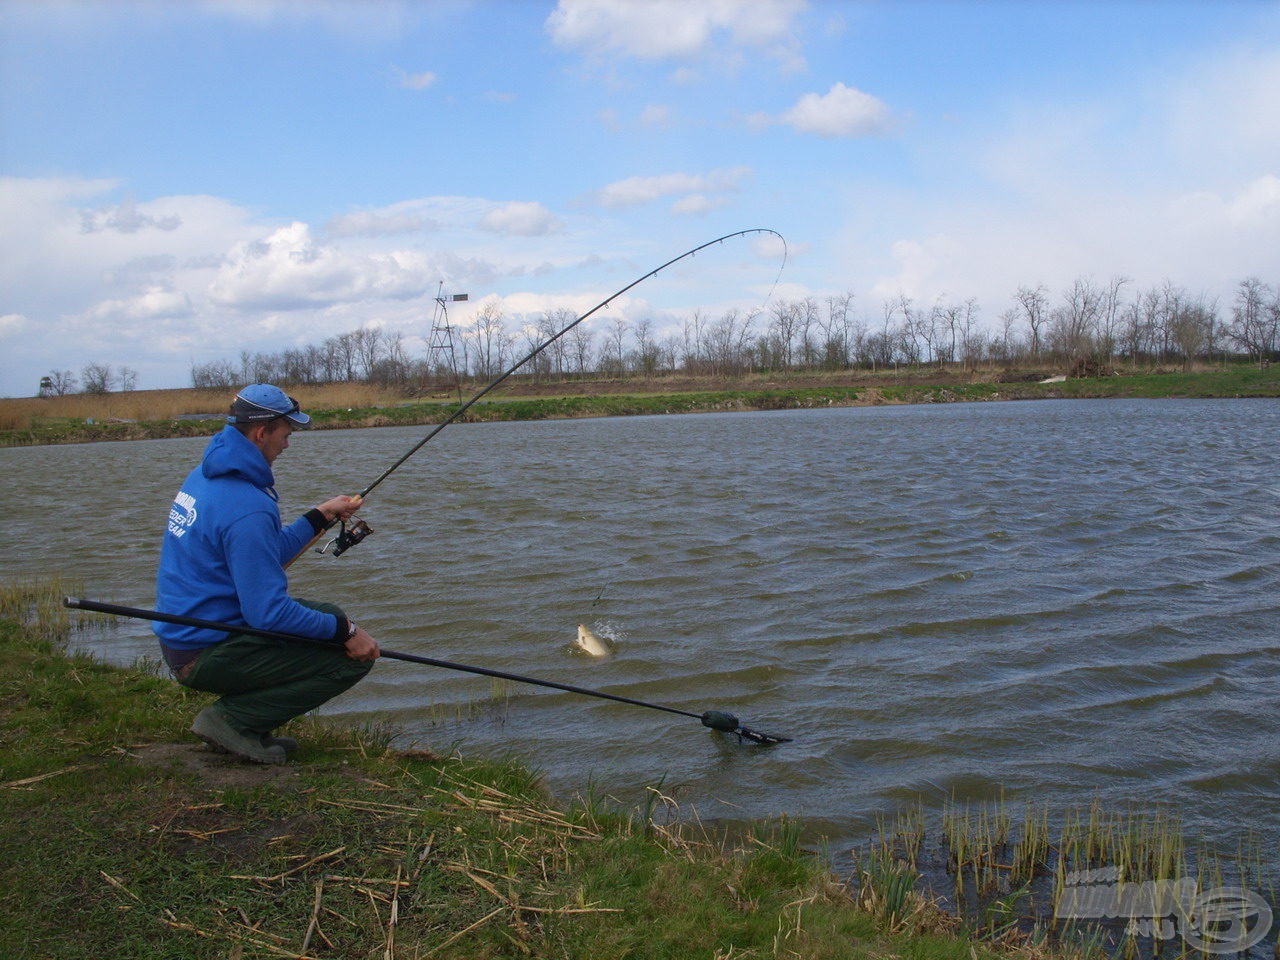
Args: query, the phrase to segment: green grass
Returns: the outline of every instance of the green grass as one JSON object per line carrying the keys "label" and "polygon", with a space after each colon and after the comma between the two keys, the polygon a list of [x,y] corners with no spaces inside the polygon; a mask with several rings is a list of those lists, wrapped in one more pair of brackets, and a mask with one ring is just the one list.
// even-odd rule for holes
{"label": "green grass", "polygon": [[295,762],[284,768],[247,767],[208,753],[186,732],[191,716],[209,700],[147,670],[115,668],[63,650],[74,623],[58,617],[60,585],[0,587],[0,955],[8,958],[445,957],[692,958],[805,957],[967,960],[995,954],[985,945],[940,932],[952,923],[917,903],[909,929],[860,905],[861,894],[840,884],[818,858],[800,847],[800,826],[790,821],[763,823],[734,841],[679,822],[666,800],[643,810],[615,809],[599,800],[567,804],[548,799],[536,774],[521,765],[392,749],[388,730],[344,727],[310,717],[290,725],[303,744]]}

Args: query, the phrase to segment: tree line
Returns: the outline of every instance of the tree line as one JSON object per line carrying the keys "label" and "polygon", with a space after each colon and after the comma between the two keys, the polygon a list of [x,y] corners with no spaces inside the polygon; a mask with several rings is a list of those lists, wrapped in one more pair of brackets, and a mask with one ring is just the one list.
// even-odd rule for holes
{"label": "tree line", "polygon": [[[939,299],[927,305],[905,295],[885,300],[873,316],[856,310],[854,294],[779,300],[759,311],[728,310],[716,317],[697,309],[681,320],[677,329],[659,335],[655,319],[612,319],[598,330],[579,324],[532,359],[521,371],[534,379],[649,377],[676,372],[695,376],[730,377],[752,372],[774,373],[955,365],[970,371],[984,365],[1054,367],[1070,372],[1098,372],[1119,363],[1184,364],[1211,357],[1240,356],[1261,363],[1275,359],[1280,348],[1280,287],[1251,276],[1238,284],[1233,301],[1225,310],[1214,300],[1166,281],[1141,291],[1119,275],[1104,282],[1080,278],[1054,298],[1045,284],[1018,287],[994,325],[982,322],[976,299]],[[404,334],[368,327],[330,337],[319,344],[273,352],[242,351],[237,359],[192,365],[192,387],[226,389],[248,382],[311,384],[358,381],[411,390],[464,378],[492,379],[574,321],[575,314],[562,308],[531,317],[508,317],[496,302],[485,304],[469,327],[434,331],[425,355],[411,356]],[[83,393],[134,388],[136,372],[92,363],[81,374]],[[77,381],[68,371],[53,371],[50,392],[72,392]]]}
{"label": "tree line", "polygon": [[83,367],[78,375],[70,370],[54,370],[40,379],[39,396],[63,396],[75,393],[94,395],[103,395],[115,392],[129,392],[137,389],[138,375],[136,370],[127,366],[115,367],[109,363],[91,362]]}

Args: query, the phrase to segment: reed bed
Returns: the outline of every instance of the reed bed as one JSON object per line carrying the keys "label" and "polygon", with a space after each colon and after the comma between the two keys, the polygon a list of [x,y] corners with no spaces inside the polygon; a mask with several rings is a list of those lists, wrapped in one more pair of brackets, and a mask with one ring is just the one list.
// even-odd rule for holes
{"label": "reed bed", "polygon": [[[0,429],[29,429],[33,418],[151,421],[170,420],[193,414],[221,415],[226,413],[233,395],[231,390],[172,389],[168,390],[135,391],[97,395],[81,394],[42,398],[0,399]],[[298,399],[304,410],[338,410],[367,408],[402,402],[405,398],[402,393],[362,383],[337,383],[321,385],[288,387],[288,393]]]}
{"label": "reed bed", "polygon": [[63,597],[83,593],[83,586],[81,582],[55,576],[37,580],[0,583],[0,618],[23,623],[30,633],[43,641],[63,643],[76,631],[103,626],[104,620],[91,617],[84,611],[73,611],[61,605]]}
{"label": "reed bed", "polygon": [[[975,805],[950,802],[942,809],[932,845],[924,811],[917,805],[880,824],[878,833],[859,862],[863,904],[892,924],[909,914],[913,900],[925,889],[958,918],[993,941],[1006,942],[1011,938],[1073,946],[1086,954],[1104,950],[1114,956],[1158,958],[1164,954],[1187,956],[1198,951],[1186,944],[1176,918],[1161,912],[1179,896],[1189,903],[1201,892],[1235,888],[1255,892],[1275,902],[1275,891],[1264,867],[1264,852],[1256,838],[1241,842],[1236,850],[1223,852],[1204,843],[1189,845],[1178,818],[1163,810],[1108,810],[1096,802],[1086,810],[1072,810],[1055,822],[1046,806],[1027,803],[1015,814],[1002,799]],[[1087,918],[1058,912],[1062,903],[1103,905],[1109,910]],[[1093,888],[1093,900],[1070,897],[1082,888]],[[1131,915],[1110,907],[1131,904]]]}

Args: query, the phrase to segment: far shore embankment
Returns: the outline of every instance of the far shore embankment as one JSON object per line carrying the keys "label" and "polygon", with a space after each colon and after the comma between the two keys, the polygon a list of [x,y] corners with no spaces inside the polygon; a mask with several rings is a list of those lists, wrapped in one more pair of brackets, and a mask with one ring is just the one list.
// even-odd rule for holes
{"label": "far shore embankment", "polygon": [[[518,379],[468,409],[461,422],[509,421],[819,408],[824,407],[1051,399],[1280,397],[1280,367],[1235,363],[1181,371],[1140,371],[1099,377],[1060,378],[1047,371],[997,371],[911,370],[763,377],[539,381]],[[0,400],[0,447],[205,436],[221,428],[229,392],[192,389]],[[418,396],[365,384],[301,385],[289,388],[313,418],[316,430],[438,424],[484,385],[478,382],[454,391],[438,390]]]}

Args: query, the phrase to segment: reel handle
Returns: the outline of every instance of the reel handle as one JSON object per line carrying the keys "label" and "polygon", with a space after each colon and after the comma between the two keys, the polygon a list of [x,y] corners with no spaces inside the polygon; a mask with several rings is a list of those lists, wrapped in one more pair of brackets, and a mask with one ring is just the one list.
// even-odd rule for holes
{"label": "reel handle", "polygon": [[335,557],[339,556],[348,549],[360,543],[369,535],[374,532],[367,522],[360,518],[355,518],[349,522],[340,520],[340,531],[332,540],[317,548],[317,552],[321,554],[329,553]]}

